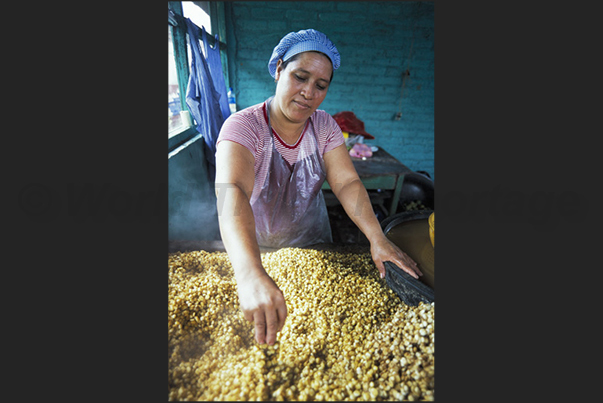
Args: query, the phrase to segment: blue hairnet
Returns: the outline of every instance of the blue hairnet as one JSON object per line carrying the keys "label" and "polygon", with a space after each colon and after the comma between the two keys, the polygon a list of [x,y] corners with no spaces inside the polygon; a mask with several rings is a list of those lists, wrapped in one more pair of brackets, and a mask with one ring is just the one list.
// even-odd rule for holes
{"label": "blue hairnet", "polygon": [[333,67],[333,71],[340,67],[340,56],[338,51],[334,44],[330,41],[326,35],[313,29],[308,29],[296,32],[292,32],[283,37],[279,43],[274,49],[268,64],[268,70],[272,77],[275,77],[276,71],[276,66],[279,59],[283,59],[283,63],[295,55],[307,51],[318,51],[324,53],[331,60]]}

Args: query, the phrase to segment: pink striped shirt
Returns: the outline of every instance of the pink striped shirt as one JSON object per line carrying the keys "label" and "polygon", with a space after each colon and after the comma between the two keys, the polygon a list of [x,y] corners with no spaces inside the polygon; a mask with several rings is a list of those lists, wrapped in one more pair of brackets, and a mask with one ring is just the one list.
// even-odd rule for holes
{"label": "pink striped shirt", "polygon": [[[261,164],[263,153],[272,151],[271,144],[270,129],[266,112],[266,102],[264,102],[247,108],[229,116],[222,126],[217,140],[216,148],[222,140],[233,141],[247,148],[252,154],[255,160],[254,168],[255,180],[252,195],[257,195],[265,181],[269,167]],[[316,110],[311,116],[297,142],[292,145],[286,143],[273,130],[276,149],[291,166],[298,161],[301,140],[304,136],[315,135],[317,140],[320,157],[337,147],[345,142],[341,129],[331,115],[323,110]],[[313,154],[316,150],[303,150]],[[309,143],[303,141],[304,145]]]}

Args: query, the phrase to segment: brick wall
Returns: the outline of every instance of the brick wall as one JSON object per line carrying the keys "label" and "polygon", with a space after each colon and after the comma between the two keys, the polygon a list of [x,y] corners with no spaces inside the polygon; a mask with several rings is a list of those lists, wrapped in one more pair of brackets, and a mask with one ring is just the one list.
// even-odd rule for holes
{"label": "brick wall", "polygon": [[[234,65],[231,83],[237,96],[237,107],[241,109],[263,101],[274,93],[275,84],[267,69],[267,63],[274,47],[285,34],[303,29],[313,28],[325,33],[336,45],[341,55],[341,66],[336,72],[327,96],[320,108],[332,114],[345,110],[351,110],[364,122],[366,130],[377,138],[365,143],[381,146],[411,169],[427,171],[435,180],[434,171],[434,2],[274,2],[233,2],[227,9],[226,21],[231,24],[230,60]],[[410,73],[401,96],[403,73],[408,69]],[[402,118],[396,122],[394,117],[401,105]]]}

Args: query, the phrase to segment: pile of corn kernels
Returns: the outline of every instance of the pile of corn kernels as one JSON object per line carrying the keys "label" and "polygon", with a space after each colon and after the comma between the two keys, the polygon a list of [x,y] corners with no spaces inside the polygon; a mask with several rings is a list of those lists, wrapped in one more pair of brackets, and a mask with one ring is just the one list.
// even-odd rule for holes
{"label": "pile of corn kernels", "polygon": [[413,307],[405,305],[380,277],[369,253],[346,253],[312,249],[286,248],[262,254],[263,265],[283,293],[287,304],[288,316],[274,346],[259,345],[255,342],[253,324],[246,321],[240,311],[233,270],[226,253],[200,251],[169,253],[168,310],[168,400],[175,400],[339,400],[434,400],[434,303]]}

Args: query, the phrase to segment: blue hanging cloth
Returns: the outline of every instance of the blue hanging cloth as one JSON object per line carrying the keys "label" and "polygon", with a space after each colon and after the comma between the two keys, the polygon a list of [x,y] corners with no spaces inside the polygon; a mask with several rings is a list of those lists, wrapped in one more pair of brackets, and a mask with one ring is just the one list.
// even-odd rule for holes
{"label": "blue hanging cloth", "polygon": [[215,38],[215,47],[211,47],[207,40],[207,34],[204,26],[202,26],[202,40],[207,61],[215,89],[220,95],[220,108],[225,121],[230,115],[230,109],[228,101],[227,89],[225,84],[220,53],[219,42],[219,37],[216,33]]}
{"label": "blue hanging cloth", "polygon": [[188,17],[186,20],[187,25],[192,56],[190,75],[187,88],[186,103],[191,113],[197,124],[196,129],[203,136],[206,148],[205,153],[208,164],[209,180],[213,182],[215,179],[215,162],[216,142],[222,125],[224,120],[220,106],[220,94],[215,88],[207,61],[201,52],[197,27]]}

